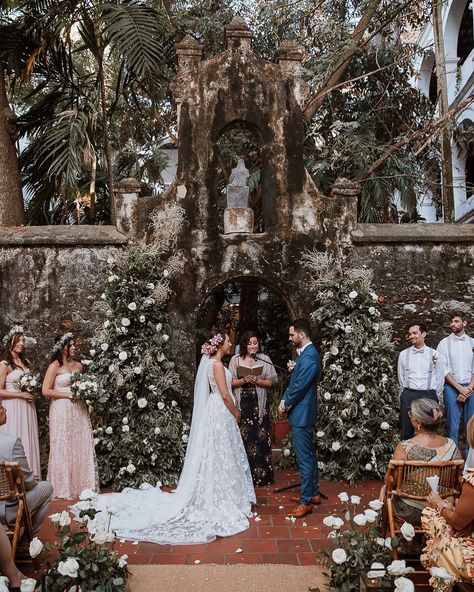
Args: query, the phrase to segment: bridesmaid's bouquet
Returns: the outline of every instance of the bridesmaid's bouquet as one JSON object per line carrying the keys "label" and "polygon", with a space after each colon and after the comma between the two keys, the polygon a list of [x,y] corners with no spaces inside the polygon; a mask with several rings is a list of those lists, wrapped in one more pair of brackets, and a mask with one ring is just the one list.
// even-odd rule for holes
{"label": "bridesmaid's bouquet", "polygon": [[90,413],[93,409],[93,403],[100,397],[100,390],[97,383],[94,379],[94,377],[86,373],[74,372],[71,376],[71,383],[70,387],[73,396],[71,401],[76,402],[83,401],[87,404]]}
{"label": "bridesmaid's bouquet", "polygon": [[27,392],[38,396],[40,389],[40,377],[39,373],[34,373],[30,370],[25,371],[17,380],[13,382],[15,389],[22,392]]}

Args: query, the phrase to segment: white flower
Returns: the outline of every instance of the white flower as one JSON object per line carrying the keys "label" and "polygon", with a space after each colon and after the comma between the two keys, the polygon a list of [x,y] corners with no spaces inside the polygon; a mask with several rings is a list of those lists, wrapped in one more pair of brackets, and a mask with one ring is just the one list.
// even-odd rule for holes
{"label": "white flower", "polygon": [[88,500],[83,500],[85,501],[80,501],[75,504],[75,507],[81,511],[85,512],[91,508],[91,502]]}
{"label": "white flower", "polygon": [[353,521],[359,526],[365,526],[367,522],[367,519],[365,515],[363,514],[358,514],[354,516]]}
{"label": "white flower", "polygon": [[126,360],[128,356],[127,352],[123,351],[121,351],[118,356],[121,361],[125,361]]}
{"label": "white flower", "polygon": [[367,463],[364,468],[365,468],[366,471],[372,471],[373,467],[371,463]]}
{"label": "white flower", "polygon": [[104,293],[102,293],[100,297],[102,300],[106,300],[106,294]]}
{"label": "white flower", "polygon": [[126,424],[122,426],[122,432],[129,432],[130,430],[130,429],[129,425]]}
{"label": "white flower", "polygon": [[336,530],[338,530],[344,525],[344,521],[339,517],[335,517],[334,520],[333,528]]}
{"label": "white flower", "polygon": [[117,275],[113,274],[108,277],[108,282],[111,283],[119,279],[119,277]]}
{"label": "white flower", "polygon": [[388,430],[390,427],[388,423],[384,421],[380,425],[381,429],[386,430]]}
{"label": "white flower", "polygon": [[356,365],[360,365],[361,361],[360,359],[356,357],[356,358],[353,359],[354,364]]}
{"label": "white flower", "polygon": [[375,307],[371,306],[368,310],[369,314],[373,315],[377,312],[376,311]]}
{"label": "white flower", "polygon": [[381,537],[377,537],[376,540],[377,544],[384,548],[385,547],[391,550],[392,548],[391,542],[391,538],[389,537],[385,538],[385,539]]}
{"label": "white flower", "polygon": [[338,494],[338,498],[339,498],[341,502],[347,502],[349,501],[349,497],[347,493],[345,492],[340,492],[342,493]]}
{"label": "white flower", "polygon": [[359,403],[361,407],[365,407],[366,403],[364,399],[361,399],[360,398]]}
{"label": "white flower", "polygon": [[127,327],[130,326],[131,322],[131,320],[125,317],[121,319],[121,323],[123,327]]}
{"label": "white flower", "polygon": [[151,282],[147,284],[146,287],[149,290],[154,290],[155,286],[153,282],[152,284]]}
{"label": "white flower", "polygon": [[29,553],[31,557],[31,558],[35,558],[40,555],[43,549],[43,543],[36,537],[35,537],[30,541],[29,548]]}
{"label": "white flower", "polygon": [[323,520],[323,524],[328,527],[333,527],[333,526],[335,522],[335,517],[331,515],[330,516],[326,516]]}
{"label": "white flower", "polygon": [[128,309],[132,311],[135,311],[137,308],[137,306],[135,302],[130,302],[128,305]]}
{"label": "white flower", "polygon": [[85,489],[80,493],[79,498],[82,501],[93,501],[97,500],[98,497],[96,493],[91,489]]}
{"label": "white flower", "polygon": [[159,435],[161,433],[161,429],[159,427],[155,427],[154,429],[154,433],[155,435]]}
{"label": "white flower", "polygon": [[108,343],[102,343],[101,346],[101,348],[104,352],[107,351],[109,346]]}
{"label": "white flower", "polygon": [[156,326],[156,331],[159,332],[161,331],[162,327],[162,323],[158,323]]}
{"label": "white flower", "polygon": [[126,394],[126,398],[129,400],[131,400],[133,397],[133,393],[132,391],[128,391]]}
{"label": "white flower", "polygon": [[57,570],[61,575],[66,576],[73,578],[77,578],[79,568],[79,564],[76,559],[70,557],[65,561],[60,561]]}
{"label": "white flower", "polygon": [[105,429],[105,433],[109,435],[113,433],[113,428],[110,426],[109,426]]}
{"label": "white flower", "polygon": [[169,336],[167,334],[163,334],[162,339],[163,337],[163,341],[167,342],[169,340]]}
{"label": "white flower", "polygon": [[360,496],[354,495],[353,494],[350,498],[350,500],[351,504],[355,505],[359,505],[361,501],[361,500]]}
{"label": "white flower", "polygon": [[140,366],[138,366],[133,368],[133,372],[137,375],[141,374],[142,370],[142,367]]}
{"label": "white flower", "polygon": [[49,516],[49,517],[53,523],[53,524],[57,524],[59,522],[60,518],[60,514],[59,513],[55,513]]}
{"label": "white flower", "polygon": [[364,393],[366,390],[365,386],[362,384],[358,384],[356,388],[357,392],[362,393]]}
{"label": "white flower", "polygon": [[332,395],[330,394],[332,393],[326,392],[324,394],[324,399],[328,401],[330,400]]}
{"label": "white flower", "polygon": [[112,516],[116,516],[120,513],[119,512],[118,508],[112,505],[110,505],[106,507],[106,509],[107,513]]}
{"label": "white flower", "polygon": [[178,403],[176,402],[178,401],[172,400],[171,405],[172,407],[176,407]]}
{"label": "white flower", "polygon": [[185,444],[186,443],[188,442],[188,438],[187,434],[183,434],[182,436],[182,440]]}
{"label": "white flower", "polygon": [[331,450],[335,452],[341,449],[341,444],[337,441],[333,441],[331,445]]}
{"label": "white flower", "polygon": [[349,323],[348,325],[346,325],[344,329],[346,334],[348,334],[352,332],[352,327]]}
{"label": "white flower", "polygon": [[399,577],[394,580],[395,586],[395,592],[414,592],[415,590],[414,584],[410,579],[403,577]]}
{"label": "white flower", "polygon": [[136,471],[136,467],[131,463],[129,463],[126,468],[127,472],[130,472],[128,473],[132,474]]}
{"label": "white flower", "polygon": [[95,519],[89,520],[87,522],[87,529],[89,533],[90,534],[94,534],[100,531],[104,531],[104,523],[97,517],[93,518]]}
{"label": "white flower", "polygon": [[128,422],[128,417],[126,416],[122,419],[122,423],[125,424],[129,423]]}
{"label": "white flower", "polygon": [[71,518],[68,511],[67,513],[65,510],[60,513],[59,524],[62,527],[70,525],[71,521]]}
{"label": "white flower", "polygon": [[138,398],[137,404],[140,409],[144,409],[147,406],[148,402],[145,398],[140,398],[139,400]]}
{"label": "white flower", "polygon": [[381,578],[385,576],[386,572],[386,571],[383,564],[378,562],[375,562],[371,564],[370,570],[367,574],[367,578]]}
{"label": "white flower", "polygon": [[347,559],[347,555],[344,549],[340,548],[336,548],[332,553],[332,558],[335,564],[340,564],[344,563]]}
{"label": "white flower", "polygon": [[454,577],[451,573],[450,573],[443,567],[433,567],[429,569],[429,571],[431,576],[445,581],[449,581],[455,578]]}
{"label": "white flower", "polygon": [[159,410],[163,410],[165,406],[165,405],[162,401],[158,402],[157,406]]}
{"label": "white flower", "polygon": [[414,571],[414,568],[406,566],[405,560],[393,560],[391,564],[387,566],[387,571],[389,575],[396,576],[400,576]]}
{"label": "white flower", "polygon": [[384,504],[383,503],[381,500],[376,499],[371,501],[368,504],[370,508],[376,511],[380,511],[382,508]]}
{"label": "white flower", "polygon": [[[20,592],[34,592],[36,588],[37,584],[36,580],[31,578],[25,578],[27,579],[22,579],[20,585]],[[72,591],[72,588],[69,589]]]}
{"label": "white flower", "polygon": [[293,360],[288,360],[287,364],[287,368],[289,372],[293,372],[292,371],[297,363]]}
{"label": "white flower", "polygon": [[353,438],[355,435],[355,433],[353,429],[352,428],[347,431],[347,435],[349,438]]}
{"label": "white flower", "polygon": [[124,554],[119,558],[118,563],[119,568],[122,568],[126,566],[127,564],[128,555]]}
{"label": "white flower", "polygon": [[165,360],[165,356],[161,351],[160,353],[157,357],[158,362],[161,362]]}
{"label": "white flower", "polygon": [[163,272],[163,277],[165,277],[165,278],[169,276],[169,271],[166,269],[164,269]]}
{"label": "white flower", "polygon": [[363,413],[364,416],[368,416],[370,413],[368,409],[364,409],[362,413]]}
{"label": "white flower", "polygon": [[92,535],[90,537],[93,542],[100,545],[104,544],[108,542],[113,542],[115,536],[113,532],[108,532],[105,530],[98,530],[97,532]]}
{"label": "white flower", "polygon": [[325,433],[326,432],[319,430],[316,434],[317,437],[320,438],[324,437]]}
{"label": "white flower", "polygon": [[372,292],[371,291],[370,295],[374,301],[377,301],[378,297],[378,295],[376,293]]}
{"label": "white flower", "polygon": [[378,514],[377,512],[372,509],[366,509],[364,512],[365,517],[366,515],[367,520],[369,523],[373,523],[376,521]]}
{"label": "white flower", "polygon": [[339,351],[339,350],[337,346],[332,346],[330,349],[331,354],[335,356],[338,355]]}
{"label": "white flower", "polygon": [[146,319],[144,315],[142,315],[139,317],[139,321],[142,323],[144,323]]}
{"label": "white flower", "polygon": [[358,292],[354,290],[352,290],[349,294],[349,298],[354,299],[358,296]]}
{"label": "white flower", "polygon": [[415,535],[415,530],[413,526],[410,523],[404,522],[400,529],[400,531],[403,536],[408,542],[412,541]]}

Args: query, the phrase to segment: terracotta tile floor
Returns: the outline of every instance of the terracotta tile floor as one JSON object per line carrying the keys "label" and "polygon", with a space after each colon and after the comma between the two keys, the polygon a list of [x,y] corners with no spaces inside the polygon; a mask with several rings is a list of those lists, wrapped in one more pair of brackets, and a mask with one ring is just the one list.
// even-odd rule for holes
{"label": "terracotta tile floor", "polygon": [[[257,489],[257,506],[254,508],[261,520],[250,519],[251,526],[247,531],[231,537],[220,539],[208,544],[171,546],[146,543],[117,542],[116,549],[120,554],[127,553],[131,564],[192,564],[198,561],[202,563],[223,564],[245,563],[247,564],[278,563],[297,565],[314,565],[316,553],[328,544],[327,534],[329,530],[321,524],[324,517],[341,509],[341,504],[337,496],[342,490],[362,496],[362,505],[377,497],[381,486],[380,481],[367,481],[351,487],[343,482],[321,481],[321,491],[329,497],[322,505],[315,508],[313,513],[293,523],[285,517],[285,512],[296,505],[288,499],[297,492],[296,488],[276,494],[272,490],[298,481],[298,473],[294,471],[281,471],[276,474],[277,481],[274,486]],[[51,522],[47,519],[40,533],[40,538],[43,542],[54,540],[54,529]],[[65,509],[72,503],[64,500],[56,500],[52,502],[51,513]]]}

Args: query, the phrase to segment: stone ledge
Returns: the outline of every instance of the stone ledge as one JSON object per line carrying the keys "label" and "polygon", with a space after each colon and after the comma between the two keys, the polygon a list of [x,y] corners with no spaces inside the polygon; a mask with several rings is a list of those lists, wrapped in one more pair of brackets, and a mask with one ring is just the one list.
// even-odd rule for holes
{"label": "stone ledge", "polygon": [[393,243],[461,243],[474,244],[474,225],[466,224],[451,224],[422,223],[418,224],[358,224],[351,234],[354,244],[370,243],[374,244]]}
{"label": "stone ledge", "polygon": [[54,225],[52,226],[30,226],[8,227],[0,227],[0,248],[19,246],[47,246],[51,247],[64,246],[72,247],[88,245],[123,245],[128,242],[128,238],[117,230],[115,226],[71,225]]}

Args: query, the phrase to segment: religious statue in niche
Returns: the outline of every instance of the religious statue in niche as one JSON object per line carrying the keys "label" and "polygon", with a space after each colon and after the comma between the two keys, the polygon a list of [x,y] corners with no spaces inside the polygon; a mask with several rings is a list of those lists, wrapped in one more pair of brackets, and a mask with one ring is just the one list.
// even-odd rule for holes
{"label": "religious statue in niche", "polygon": [[227,186],[227,208],[247,208],[249,199],[249,186],[248,188],[249,171],[246,167],[243,158],[239,158],[236,167],[232,169],[229,178],[229,182]]}
{"label": "religious statue in niche", "polygon": [[243,187],[248,187],[249,171],[246,167],[245,163],[243,158],[239,158],[236,167],[232,169],[229,177],[229,181],[228,185],[232,186]]}

